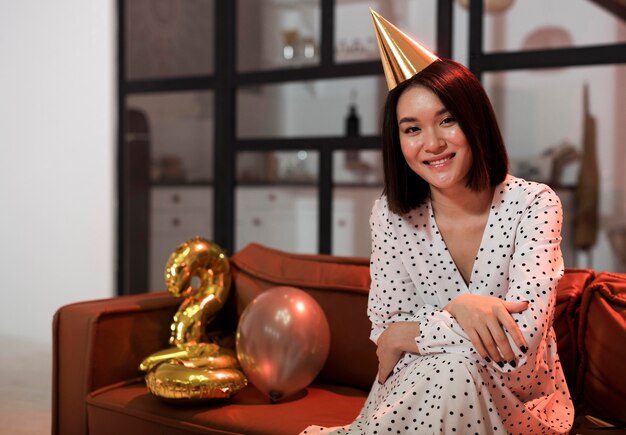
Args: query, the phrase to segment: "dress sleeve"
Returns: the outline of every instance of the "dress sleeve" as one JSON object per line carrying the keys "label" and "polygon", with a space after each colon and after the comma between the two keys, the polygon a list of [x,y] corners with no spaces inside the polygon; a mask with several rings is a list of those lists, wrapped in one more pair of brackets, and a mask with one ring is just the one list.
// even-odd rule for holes
{"label": "dress sleeve", "polygon": [[[511,314],[524,336],[529,349],[526,355],[518,351],[517,369],[519,369],[538,352],[546,351],[542,347],[551,328],[556,298],[557,283],[563,274],[563,261],[560,248],[562,215],[561,203],[557,195],[546,186],[542,186],[529,200],[519,212],[521,216],[515,234],[515,245],[509,266],[509,276],[508,289],[503,298],[508,301],[528,301],[529,308],[520,313]],[[420,322],[420,335],[416,340],[421,354],[429,353],[450,352],[477,355],[468,337],[452,316],[446,310],[421,310],[416,317]],[[507,334],[512,349],[518,349],[511,337]],[[505,371],[511,371],[509,367],[505,366]]]}
{"label": "dress sleeve", "polygon": [[[533,199],[523,214],[516,232],[515,249],[509,268],[509,289],[505,297],[506,301],[529,301],[529,309],[512,315],[522,332],[532,354],[543,350],[541,347],[551,330],[556,300],[557,285],[563,275],[564,267],[560,244],[561,240],[562,210],[561,203],[557,195],[545,185]],[[524,363],[524,357],[519,362]]]}
{"label": "dress sleeve", "polygon": [[[372,324],[371,339],[374,343],[390,323],[401,321],[416,321],[420,323],[420,335],[415,339],[421,354],[443,352],[453,352],[470,354],[475,352],[466,334],[450,314],[429,304],[422,304],[412,309],[400,305],[396,298],[390,297],[394,294],[411,294],[415,292],[415,285],[401,258],[400,245],[392,220],[402,218],[388,211],[385,198],[381,198],[374,205],[370,219],[372,249],[370,262],[371,286],[368,305],[368,316]],[[401,221],[394,224],[401,225]]]}
{"label": "dress sleeve", "polygon": [[394,322],[412,320],[412,313],[405,311],[405,307],[396,307],[392,305],[390,296],[393,292],[414,291],[414,285],[400,257],[395,241],[397,239],[388,220],[393,218],[388,211],[385,196],[375,202],[370,218],[371,240],[371,250],[370,265],[371,285],[368,303],[368,316],[372,324],[370,338],[375,344],[379,337],[389,324]]}

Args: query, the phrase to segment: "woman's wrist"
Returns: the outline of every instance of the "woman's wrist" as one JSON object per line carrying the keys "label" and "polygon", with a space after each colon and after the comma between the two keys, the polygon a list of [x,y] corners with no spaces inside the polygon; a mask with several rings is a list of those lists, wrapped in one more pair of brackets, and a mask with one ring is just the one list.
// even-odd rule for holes
{"label": "woman's wrist", "polygon": [[420,333],[420,323],[417,321],[408,321],[406,322],[400,322],[399,328],[399,332],[397,346],[397,350],[404,352],[416,353],[419,351],[416,340]]}

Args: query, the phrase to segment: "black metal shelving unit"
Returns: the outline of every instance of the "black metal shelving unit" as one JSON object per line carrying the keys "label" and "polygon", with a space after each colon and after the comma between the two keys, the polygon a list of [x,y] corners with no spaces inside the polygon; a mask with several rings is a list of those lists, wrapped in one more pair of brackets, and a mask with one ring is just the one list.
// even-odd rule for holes
{"label": "black metal shelving unit", "polygon": [[[134,94],[179,91],[212,90],[215,95],[215,112],[214,163],[214,205],[214,241],[231,253],[234,249],[235,195],[235,164],[237,153],[247,151],[311,150],[319,153],[318,183],[319,201],[319,253],[330,253],[332,249],[332,153],[338,150],[370,150],[379,148],[379,137],[371,136],[350,138],[330,137],[284,139],[274,138],[240,139],[236,138],[236,90],[242,86],[261,85],[299,81],[382,75],[382,68],[379,61],[338,64],[334,60],[334,27],[335,0],[320,0],[321,14],[321,53],[319,66],[254,72],[238,72],[236,67],[237,1],[215,0],[215,70],[213,76],[185,77],[157,80],[127,80],[125,74],[125,4],[134,0],[117,0],[118,24],[118,176],[118,247],[117,254],[118,294],[147,292],[146,254],[142,240],[136,237],[136,233],[146,234],[149,211],[132,208],[136,196],[130,184],[130,175],[136,168],[131,168],[126,140],[125,102],[127,97]],[[522,52],[488,53],[483,52],[483,5],[481,0],[471,0],[469,18],[469,68],[480,78],[484,72],[521,69],[626,63],[626,44]],[[437,4],[437,53],[443,57],[451,57],[453,36],[453,0],[439,0]]]}

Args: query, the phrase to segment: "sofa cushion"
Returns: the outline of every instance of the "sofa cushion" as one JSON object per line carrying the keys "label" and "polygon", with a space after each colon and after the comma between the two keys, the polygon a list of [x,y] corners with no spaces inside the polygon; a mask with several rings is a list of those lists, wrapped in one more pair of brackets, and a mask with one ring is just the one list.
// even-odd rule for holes
{"label": "sofa cushion", "polygon": [[567,268],[558,285],[554,320],[553,324],[557,340],[558,351],[568,385],[571,393],[575,392],[575,384],[579,363],[577,341],[578,319],[578,314],[581,298],[583,291],[595,277],[595,272],[589,269]]}
{"label": "sofa cushion", "polygon": [[624,366],[626,359],[626,275],[603,272],[598,274],[583,295],[580,310],[580,320],[578,342],[581,360],[577,382],[577,392],[579,397],[583,397],[588,406],[599,415],[626,423],[626,376],[624,376]]}
{"label": "sofa cushion", "polygon": [[117,384],[92,392],[87,399],[89,435],[112,435],[163,434],[173,435],[194,434],[208,434],[285,435],[299,433],[310,424],[333,426],[348,424],[355,419],[364,403],[366,393],[353,388],[314,384],[291,398],[276,405],[252,386],[247,387],[231,399],[192,405],[166,403],[149,394],[142,379],[138,378],[127,382]]}
{"label": "sofa cushion", "polygon": [[246,306],[263,291],[276,286],[290,286],[304,290],[318,302],[326,315],[331,333],[329,356],[318,377],[319,381],[340,385],[346,385],[369,390],[374,380],[377,369],[376,347],[369,339],[371,325],[367,317],[367,301],[370,283],[369,266],[369,259],[323,255],[292,254],[255,244],[250,244],[230,258],[233,273],[234,295],[232,301],[236,315],[240,316]]}

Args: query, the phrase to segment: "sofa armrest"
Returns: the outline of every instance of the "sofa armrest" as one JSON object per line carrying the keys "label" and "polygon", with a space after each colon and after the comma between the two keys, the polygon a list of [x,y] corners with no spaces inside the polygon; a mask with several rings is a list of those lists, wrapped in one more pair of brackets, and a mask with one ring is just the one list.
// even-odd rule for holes
{"label": "sofa armrest", "polygon": [[87,435],[86,397],[88,393],[101,387],[141,375],[138,366],[145,357],[156,351],[167,347],[173,316],[181,302],[166,292],[117,297],[62,306],[55,314],[53,322],[53,375],[52,406],[52,435]]}
{"label": "sofa armrest", "polygon": [[584,291],[580,308],[580,318],[578,336],[578,344],[580,352],[580,361],[577,382],[577,396],[585,402],[595,415],[608,420],[614,420],[622,426],[626,423],[626,381],[624,375],[624,361],[626,361],[626,274],[605,272],[597,273],[594,280]]}

